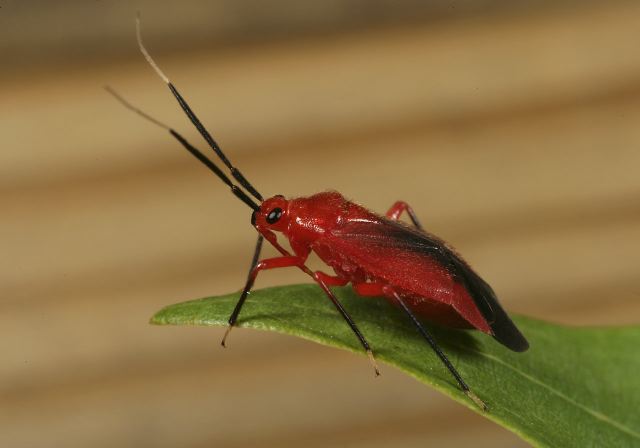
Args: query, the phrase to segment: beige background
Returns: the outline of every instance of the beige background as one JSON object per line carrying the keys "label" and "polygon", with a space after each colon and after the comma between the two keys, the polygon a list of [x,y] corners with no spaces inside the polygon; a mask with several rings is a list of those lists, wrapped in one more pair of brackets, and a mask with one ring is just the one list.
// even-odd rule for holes
{"label": "beige background", "polygon": [[[364,358],[278,335],[241,330],[233,333],[228,351],[220,349],[221,328],[159,328],[146,325],[151,314],[164,305],[186,299],[230,292],[242,286],[254,242],[248,210],[163,132],[126,111],[101,89],[108,82],[133,102],[201,143],[167,91],[136,51],[133,31],[134,10],[142,8],[147,45],[234,161],[264,194],[306,195],[332,187],[382,213],[397,198],[411,202],[428,228],[454,244],[494,287],[508,310],[567,324],[607,325],[640,322],[640,50],[640,4],[633,2],[508,1],[412,2],[337,0],[324,2],[260,1],[112,2],[3,0],[0,5],[0,207],[0,447],[47,447],[440,446],[510,447],[527,446],[510,433],[384,365],[382,378],[374,379]],[[265,273],[258,286],[308,281],[300,272]]]}

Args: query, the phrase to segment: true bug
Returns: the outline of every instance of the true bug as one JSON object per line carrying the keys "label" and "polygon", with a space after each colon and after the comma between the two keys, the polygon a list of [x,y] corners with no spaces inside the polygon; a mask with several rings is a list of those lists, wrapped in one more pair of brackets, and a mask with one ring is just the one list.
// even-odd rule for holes
{"label": "true bug", "polygon": [[[143,45],[138,17],[136,30],[139,47],[145,58],[167,85],[190,120],[230,172],[239,187],[213,162],[174,130],[139,110],[111,91],[127,107],[167,130],[194,156],[218,176],[240,200],[252,209],[251,223],[259,233],[246,284],[228,321],[229,325],[222,341],[223,347],[259,272],[274,268],[297,267],[314,279],[323,290],[350,327],[367,353],[377,376],[378,370],[371,347],[350,316],[329,288],[350,284],[360,296],[383,296],[400,307],[454,377],[460,387],[477,405],[486,410],[486,404],[473,394],[418,317],[449,327],[476,329],[491,335],[499,342],[515,352],[528,350],[528,343],[500,305],[494,292],[448,244],[424,230],[412,208],[403,201],[396,202],[383,217],[345,198],[339,193],[332,191],[291,199],[278,195],[265,199],[229,160],[174,86],[155,63]],[[312,271],[304,264],[312,251],[334,271],[335,275]],[[264,238],[280,252],[281,257],[259,260]],[[276,231],[288,240],[292,253],[279,244]],[[414,227],[400,223],[399,218],[406,211]]]}

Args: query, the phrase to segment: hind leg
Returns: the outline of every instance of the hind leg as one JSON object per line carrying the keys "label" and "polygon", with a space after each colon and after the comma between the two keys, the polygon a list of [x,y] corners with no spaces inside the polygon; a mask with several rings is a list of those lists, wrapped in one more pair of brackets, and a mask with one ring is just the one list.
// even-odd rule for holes
{"label": "hind leg", "polygon": [[463,392],[481,408],[485,411],[488,410],[487,405],[478,397],[474,394],[439,346],[431,334],[418,319],[406,303],[402,296],[390,286],[380,283],[360,283],[352,285],[354,289],[359,295],[366,296],[384,296],[394,299],[395,301],[410,319],[420,334],[428,343],[443,363],[453,376]]}
{"label": "hind leg", "polygon": [[406,212],[409,216],[414,226],[420,230],[424,230],[415,213],[410,205],[403,201],[398,201],[392,205],[392,207],[386,212],[386,217],[393,220],[399,220],[403,212]]}

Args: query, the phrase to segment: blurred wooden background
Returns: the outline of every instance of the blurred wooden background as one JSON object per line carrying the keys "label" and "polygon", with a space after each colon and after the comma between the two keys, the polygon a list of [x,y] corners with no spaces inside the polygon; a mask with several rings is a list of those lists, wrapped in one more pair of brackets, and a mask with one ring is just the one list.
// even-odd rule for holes
{"label": "blurred wooden background", "polygon": [[[229,292],[242,286],[254,240],[247,209],[164,133],[125,110],[101,89],[107,82],[144,109],[200,142],[166,89],[136,52],[133,21],[136,9],[142,9],[147,45],[234,161],[264,194],[305,195],[332,187],[382,213],[397,198],[411,202],[429,229],[453,243],[491,283],[508,310],[567,324],[611,325],[640,322],[640,51],[640,3],[620,1],[467,1],[445,2],[331,0],[323,2],[231,0],[174,2],[3,0],[0,9],[0,141],[0,245],[0,447],[240,447],[527,446],[515,436],[388,367],[374,380],[366,359],[281,336],[242,330],[233,333],[228,351],[218,348],[223,329],[151,327],[146,320],[160,307],[180,300]],[[290,270],[261,276],[259,286],[308,281],[302,274]]]}

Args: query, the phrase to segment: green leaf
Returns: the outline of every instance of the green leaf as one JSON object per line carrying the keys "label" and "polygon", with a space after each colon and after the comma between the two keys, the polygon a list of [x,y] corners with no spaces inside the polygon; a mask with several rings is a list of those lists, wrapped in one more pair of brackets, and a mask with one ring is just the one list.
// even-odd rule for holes
{"label": "green leaf", "polygon": [[[460,391],[450,374],[400,311],[384,300],[358,297],[348,287],[333,289],[371,344],[377,359],[395,366],[422,382],[432,386],[465,405],[513,431],[537,447],[640,447],[640,327],[610,328],[571,328],[522,317],[513,319],[532,345],[524,354],[511,352],[488,336],[476,331],[459,331],[433,328],[436,338],[473,391],[489,405],[489,412],[483,412]],[[240,315],[239,326],[290,334],[327,345],[363,353],[357,339],[320,289],[314,285],[297,285],[253,291]],[[190,301],[169,306],[158,312],[151,320],[152,324],[193,325],[225,325],[239,295],[235,294]]]}

